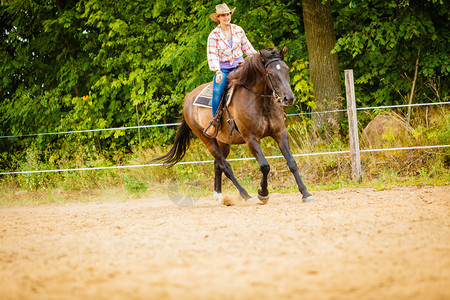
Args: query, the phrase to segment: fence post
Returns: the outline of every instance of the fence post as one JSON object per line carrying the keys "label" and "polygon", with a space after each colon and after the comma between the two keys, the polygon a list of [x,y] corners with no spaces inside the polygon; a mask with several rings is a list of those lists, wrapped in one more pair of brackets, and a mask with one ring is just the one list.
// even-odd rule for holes
{"label": "fence post", "polygon": [[361,170],[360,153],[359,142],[358,125],[356,111],[355,93],[354,88],[353,70],[345,70],[345,82],[346,92],[347,108],[349,128],[350,152],[351,153],[352,179],[356,181],[361,181]]}

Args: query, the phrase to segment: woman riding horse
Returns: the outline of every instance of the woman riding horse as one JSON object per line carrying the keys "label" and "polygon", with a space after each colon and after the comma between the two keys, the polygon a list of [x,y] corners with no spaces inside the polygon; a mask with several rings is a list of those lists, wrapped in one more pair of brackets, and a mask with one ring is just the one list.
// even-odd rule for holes
{"label": "woman riding horse", "polygon": [[[259,165],[262,175],[258,197],[265,204],[269,198],[267,178],[270,170],[270,166],[263,154],[260,145],[260,139],[270,136],[276,141],[296,181],[299,190],[302,194],[302,202],[312,202],[313,198],[302,181],[298,172],[298,168],[289,148],[288,133],[284,124],[285,118],[283,107],[294,105],[295,97],[290,86],[289,69],[284,60],[286,47],[280,52],[274,47],[272,51],[262,50],[247,58],[243,64],[234,72],[230,74],[228,86],[233,88],[234,92],[230,103],[225,108],[227,118],[223,118],[220,123],[222,129],[215,138],[208,137],[203,132],[210,122],[211,111],[209,108],[192,105],[199,93],[210,83],[206,83],[196,88],[185,97],[183,109],[183,118],[176,134],[174,144],[167,154],[154,160],[163,160],[165,164],[174,165],[183,158],[189,146],[193,131],[206,146],[214,158],[215,179],[214,196],[222,203],[222,176],[223,172],[231,180],[246,201],[252,198],[236,179],[230,165],[226,159],[230,151],[230,145],[246,143]],[[239,130],[234,130],[236,126]]]}
{"label": "woman riding horse", "polygon": [[244,62],[243,56],[243,52],[249,56],[257,53],[247,38],[243,29],[239,26],[231,23],[231,17],[236,8],[230,10],[225,3],[216,6],[216,13],[210,14],[210,19],[219,23],[212,31],[208,37],[207,48],[207,56],[209,68],[216,73],[213,81],[212,112],[213,119],[204,132],[209,137],[215,137],[217,133],[218,123],[214,119],[224,91],[227,83],[228,74],[237,68],[238,64]]}

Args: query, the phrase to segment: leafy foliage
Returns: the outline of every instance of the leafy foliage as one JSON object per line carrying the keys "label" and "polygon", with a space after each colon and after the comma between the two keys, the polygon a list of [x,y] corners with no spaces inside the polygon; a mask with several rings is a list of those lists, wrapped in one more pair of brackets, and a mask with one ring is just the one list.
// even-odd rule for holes
{"label": "leafy foliage", "polygon": [[415,92],[417,102],[436,97],[436,90],[431,86],[442,83],[439,88],[444,94],[438,95],[437,99],[448,97],[448,81],[444,82],[443,78],[448,78],[450,70],[450,59],[448,45],[450,41],[448,20],[450,7],[448,2],[434,0],[420,1],[407,0],[399,1],[380,1],[376,0],[364,1],[339,1],[334,10],[339,12],[336,21],[336,30],[340,36],[333,51],[339,53],[340,63],[346,68],[353,68],[355,72],[357,92],[363,106],[399,104],[405,104],[413,79],[416,61],[419,60],[418,70],[419,74],[417,88]]}
{"label": "leafy foliage", "polygon": [[[36,133],[122,127],[140,125],[178,122],[184,96],[195,87],[212,79],[213,74],[208,68],[206,58],[206,44],[208,35],[215,25],[208,17],[220,1],[216,0],[206,4],[200,1],[177,0],[169,2],[161,0],[146,1],[78,0],[24,0],[20,1],[2,1],[0,7],[0,125],[0,135],[24,135]],[[415,63],[419,57],[419,83],[415,93],[417,100],[448,98],[448,75],[450,68],[447,46],[449,42],[448,28],[449,6],[447,2],[436,0],[419,1],[339,0],[332,3],[336,33],[339,38],[334,51],[339,53],[341,68],[355,68],[357,94],[363,105],[403,103],[410,89]],[[286,60],[291,69],[292,85],[300,101],[289,112],[308,109],[314,105],[309,74],[301,1],[259,0],[228,1],[229,6],[237,8],[232,21],[242,26],[256,49],[285,45],[289,48]],[[126,153],[140,147],[169,143],[176,131],[172,126],[133,131],[116,130],[93,133],[0,139],[1,152],[0,163],[2,170],[19,169],[27,159],[27,149],[34,148],[33,163],[42,160],[56,165],[59,158],[72,159],[82,152],[91,157],[98,154],[111,161],[120,162]],[[75,150],[85,146],[89,151]]]}

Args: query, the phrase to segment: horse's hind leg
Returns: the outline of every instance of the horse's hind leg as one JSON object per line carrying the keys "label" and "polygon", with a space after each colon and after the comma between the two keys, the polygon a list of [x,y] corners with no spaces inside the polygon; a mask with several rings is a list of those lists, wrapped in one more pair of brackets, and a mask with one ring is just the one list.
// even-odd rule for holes
{"label": "horse's hind leg", "polygon": [[214,180],[214,197],[219,203],[220,204],[221,203],[223,199],[222,190],[222,174],[223,172],[217,159],[215,159],[214,162],[215,179]]}
{"label": "horse's hind leg", "polygon": [[[223,171],[218,160],[216,159],[215,158],[214,165],[215,174],[214,187],[214,198],[220,203],[221,203],[223,199],[222,190],[222,177]],[[230,145],[218,142],[219,147],[222,153],[225,158],[229,155],[230,149]]]}
{"label": "horse's hind leg", "polygon": [[309,202],[314,200],[312,196],[308,191],[301,178],[299,174],[297,165],[292,155],[289,147],[289,143],[288,134],[286,130],[284,130],[279,138],[275,139],[277,142],[282,153],[286,160],[288,166],[290,170],[293,174],[295,178],[299,190],[302,194],[302,202]]}
{"label": "horse's hind leg", "polygon": [[[230,179],[238,190],[240,195],[243,199],[247,200],[251,199],[251,197],[244,188],[240,185],[235,176],[230,165],[226,160],[226,156],[225,156],[216,140],[217,139],[212,139],[208,138],[202,134],[198,134],[196,131],[197,136],[201,139],[215,159],[215,164],[214,162],[215,170],[215,188],[219,186],[217,183],[220,178],[220,192],[221,190],[221,180],[222,172]],[[217,175],[220,173],[220,176]]]}
{"label": "horse's hind leg", "polygon": [[222,171],[233,183],[238,190],[240,195],[243,199],[247,200],[251,199],[251,197],[247,192],[239,183],[234,175],[234,174],[230,165],[223,156],[224,155],[220,155],[220,157],[215,157],[218,166]]}

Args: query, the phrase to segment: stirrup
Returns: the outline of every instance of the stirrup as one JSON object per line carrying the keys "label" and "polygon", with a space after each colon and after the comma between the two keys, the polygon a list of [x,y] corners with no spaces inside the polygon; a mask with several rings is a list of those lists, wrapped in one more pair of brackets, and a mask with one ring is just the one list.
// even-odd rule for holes
{"label": "stirrup", "polygon": [[[214,119],[212,119],[209,123],[207,127],[204,128],[203,133],[203,134],[209,138],[216,138],[217,135],[219,130],[219,123]],[[208,134],[207,131],[211,126],[214,126],[216,130],[215,131],[213,135]]]}

